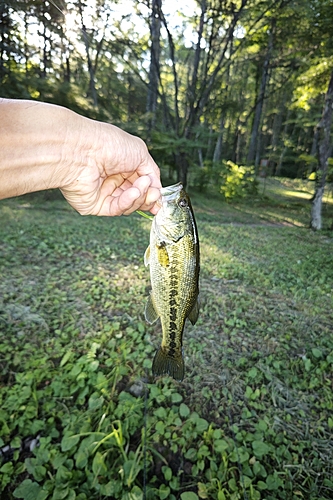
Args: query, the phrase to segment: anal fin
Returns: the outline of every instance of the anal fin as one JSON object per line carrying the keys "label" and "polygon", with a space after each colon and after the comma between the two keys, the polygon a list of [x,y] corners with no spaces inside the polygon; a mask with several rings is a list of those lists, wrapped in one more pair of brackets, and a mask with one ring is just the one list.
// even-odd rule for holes
{"label": "anal fin", "polygon": [[193,325],[195,324],[198,318],[199,312],[199,304],[197,299],[193,307],[188,316],[188,317],[192,324]]}

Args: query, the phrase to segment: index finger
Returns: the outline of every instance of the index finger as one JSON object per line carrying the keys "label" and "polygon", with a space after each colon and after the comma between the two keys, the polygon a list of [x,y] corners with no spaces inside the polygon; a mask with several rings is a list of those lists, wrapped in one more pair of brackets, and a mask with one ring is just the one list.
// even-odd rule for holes
{"label": "index finger", "polygon": [[[138,167],[137,169],[137,173],[139,176],[148,175],[151,181],[151,186],[159,189],[162,187],[160,179],[160,170],[158,166],[152,157],[147,148],[146,151],[146,156]],[[148,147],[145,145],[146,148]]]}

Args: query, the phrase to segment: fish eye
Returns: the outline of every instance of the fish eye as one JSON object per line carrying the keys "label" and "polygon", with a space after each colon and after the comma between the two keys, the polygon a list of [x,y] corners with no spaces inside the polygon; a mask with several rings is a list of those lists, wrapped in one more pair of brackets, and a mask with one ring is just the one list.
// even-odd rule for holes
{"label": "fish eye", "polygon": [[188,207],[188,203],[186,199],[185,198],[181,198],[178,203],[179,207],[184,208]]}

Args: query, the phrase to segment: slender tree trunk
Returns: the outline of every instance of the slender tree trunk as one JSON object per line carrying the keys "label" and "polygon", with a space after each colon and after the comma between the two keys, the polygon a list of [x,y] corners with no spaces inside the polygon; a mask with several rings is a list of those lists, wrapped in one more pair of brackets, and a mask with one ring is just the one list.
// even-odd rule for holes
{"label": "slender tree trunk", "polygon": [[222,148],[223,136],[225,124],[225,117],[223,113],[220,120],[219,133],[216,143],[213,156],[213,163],[217,163],[221,161],[222,153]]}
{"label": "slender tree trunk", "polygon": [[285,121],[285,123],[282,135],[282,140],[283,144],[279,158],[274,175],[276,176],[280,176],[281,174],[282,167],[285,154],[287,149],[286,142],[288,131],[289,126],[288,121],[290,113],[289,109],[288,109]]}
{"label": "slender tree trunk", "polygon": [[61,65],[63,73],[63,76],[64,82],[70,82],[70,75],[71,71],[70,66],[70,61],[69,54],[70,56],[69,44],[65,33],[63,32],[61,36]]}
{"label": "slender tree trunk", "polygon": [[317,126],[318,140],[317,155],[318,153],[318,164],[316,186],[315,194],[312,202],[311,219],[310,225],[313,230],[320,230],[322,227],[322,219],[321,215],[322,209],[322,200],[326,182],[328,167],[328,159],[330,155],[331,149],[330,139],[332,122],[333,108],[333,71],[332,71],[329,82],[328,89],[326,93],[322,116]]}
{"label": "slender tree trunk", "polygon": [[26,78],[28,77],[28,73],[29,57],[28,49],[27,36],[29,28],[28,19],[28,15],[26,11],[24,14],[24,52],[25,70],[25,74]]}
{"label": "slender tree trunk", "polygon": [[47,62],[47,30],[45,25],[44,23],[43,32],[43,46],[42,53],[43,51],[43,56],[42,61],[43,59],[43,65],[41,74],[44,79],[46,78]]}
{"label": "slender tree trunk", "polygon": [[84,43],[85,47],[88,67],[89,75],[89,83],[90,95],[93,101],[93,104],[97,109],[98,105],[97,93],[95,83],[95,75],[90,53],[89,41],[88,36],[84,22],[83,15],[83,10],[81,0],[79,0],[78,5],[81,21],[81,29]]}
{"label": "slender tree trunk", "polygon": [[[230,76],[230,64],[227,68],[226,79],[226,84],[224,92],[224,96],[221,107],[221,115],[219,127],[219,134],[216,143],[213,156],[213,162],[216,163],[220,162],[222,157],[222,149],[224,134],[225,124],[226,118],[226,114],[225,110],[228,99],[229,90]],[[233,36],[230,43],[230,58],[233,52]]]}
{"label": "slender tree trunk", "polygon": [[4,64],[5,56],[5,37],[7,25],[8,17],[8,8],[4,3],[0,3],[0,82],[1,82],[4,76],[5,72]]}
{"label": "slender tree trunk", "polygon": [[238,165],[239,165],[243,162],[241,161],[242,141],[242,136],[240,128],[239,130],[238,128],[236,141],[235,156],[235,160],[234,162]]}
{"label": "slender tree trunk", "polygon": [[269,160],[270,166],[276,165],[275,169],[272,168],[273,173],[277,167],[278,162],[277,161],[277,152],[279,143],[281,140],[281,132],[283,121],[283,117],[285,113],[285,110],[287,94],[288,93],[284,92],[278,98],[278,108],[277,112],[274,117],[272,131],[272,138],[270,147]]}
{"label": "slender tree trunk", "polygon": [[185,188],[187,184],[188,166],[188,162],[186,153],[181,151],[175,155],[175,157],[177,168],[178,173],[178,177],[177,181],[182,183]]}
{"label": "slender tree trunk", "polygon": [[231,161],[239,165],[242,163],[241,150],[242,152],[242,138],[243,138],[241,130],[242,129],[242,125],[244,125],[241,121],[240,116],[238,116],[235,128],[235,131],[233,139],[233,144],[232,151],[230,157]]}
{"label": "slender tree trunk", "polygon": [[198,151],[198,155],[199,165],[202,169],[204,167],[204,163],[203,156],[202,148],[199,148]]}
{"label": "slender tree trunk", "polygon": [[247,160],[247,164],[253,164],[255,160],[256,156],[258,138],[259,130],[262,114],[263,104],[265,96],[266,88],[268,83],[269,77],[269,73],[270,61],[272,56],[273,46],[273,41],[275,30],[275,19],[273,19],[272,22],[268,46],[263,66],[260,86],[256,104],[255,109],[254,118],[252,128]]}
{"label": "slender tree trunk", "polygon": [[256,144],[255,159],[254,163],[255,167],[255,171],[258,172],[259,168],[261,154],[262,146],[262,138],[261,129],[258,133]]}
{"label": "slender tree trunk", "polygon": [[313,137],[310,154],[312,156],[316,156],[318,145],[318,129],[319,128],[315,127]]}
{"label": "slender tree trunk", "polygon": [[189,109],[191,113],[193,111],[196,94],[196,88],[198,77],[198,73],[199,65],[201,58],[201,56],[203,49],[201,46],[202,37],[205,24],[205,17],[207,9],[207,4],[206,0],[201,0],[200,4],[201,10],[199,24],[198,33],[198,38],[195,51],[194,58],[193,71],[192,75],[191,82],[188,88],[188,95]]}
{"label": "slender tree trunk", "polygon": [[148,87],[147,102],[146,110],[148,114],[147,133],[148,141],[151,137],[151,133],[155,126],[158,94],[158,87],[160,75],[160,40],[161,16],[162,0],[152,0],[152,6],[150,28],[151,43],[150,58],[149,81]]}

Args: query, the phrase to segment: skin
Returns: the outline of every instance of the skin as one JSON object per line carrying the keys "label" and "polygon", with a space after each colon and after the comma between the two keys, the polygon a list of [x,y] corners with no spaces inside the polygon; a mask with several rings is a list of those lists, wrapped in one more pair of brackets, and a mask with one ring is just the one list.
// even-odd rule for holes
{"label": "skin", "polygon": [[161,186],[159,169],[150,155],[144,142],[139,138],[129,134],[115,126],[83,117],[63,107],[33,101],[0,99],[0,199],[7,198],[45,189],[59,188],[70,205],[82,215],[92,215],[107,216],[128,215],[138,209],[156,214],[159,209],[160,190]]}

